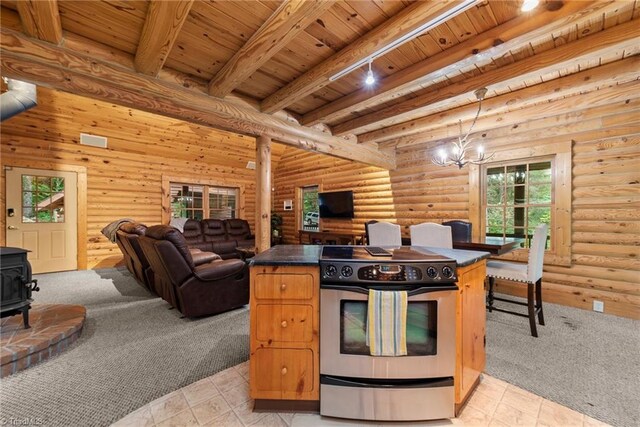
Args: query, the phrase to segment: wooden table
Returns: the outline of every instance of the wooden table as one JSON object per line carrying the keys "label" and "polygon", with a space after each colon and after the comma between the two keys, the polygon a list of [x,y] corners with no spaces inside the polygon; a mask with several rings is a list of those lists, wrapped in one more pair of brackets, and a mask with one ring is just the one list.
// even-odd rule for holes
{"label": "wooden table", "polygon": [[513,238],[487,237],[481,242],[467,242],[453,241],[453,249],[460,249],[481,251],[488,252],[494,255],[502,255],[511,251],[519,247],[520,245],[520,241]]}
{"label": "wooden table", "polygon": [[299,230],[299,243],[302,244],[344,245],[356,245],[361,244],[364,240],[364,235],[360,233],[352,233],[336,231],[317,231]]}

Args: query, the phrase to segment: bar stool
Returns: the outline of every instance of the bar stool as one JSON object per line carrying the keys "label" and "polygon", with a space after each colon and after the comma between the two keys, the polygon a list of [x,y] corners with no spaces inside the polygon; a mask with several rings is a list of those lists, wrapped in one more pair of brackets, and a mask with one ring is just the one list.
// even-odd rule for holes
{"label": "bar stool", "polygon": [[[535,228],[527,264],[503,261],[487,261],[487,276],[489,280],[489,288],[487,302],[487,308],[489,312],[496,311],[503,312],[529,318],[531,336],[538,337],[535,317],[537,313],[539,325],[544,325],[544,320],[542,304],[541,285],[543,270],[544,253],[548,226],[544,223]],[[496,278],[527,284],[527,303],[509,299],[494,297],[494,287]],[[493,307],[494,300],[527,306],[528,314],[511,311]]]}

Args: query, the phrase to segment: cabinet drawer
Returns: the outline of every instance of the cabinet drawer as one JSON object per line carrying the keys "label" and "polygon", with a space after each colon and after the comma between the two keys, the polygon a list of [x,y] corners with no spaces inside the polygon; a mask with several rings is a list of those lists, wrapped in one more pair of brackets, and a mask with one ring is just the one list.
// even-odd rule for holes
{"label": "cabinet drawer", "polygon": [[254,291],[256,299],[311,299],[313,295],[314,280],[312,274],[266,274],[257,274],[254,283]]}
{"label": "cabinet drawer", "polygon": [[251,378],[254,382],[252,389],[259,393],[276,392],[285,396],[300,395],[314,390],[313,352],[309,349],[289,349],[259,348],[250,363],[255,364],[254,372],[259,373]]}
{"label": "cabinet drawer", "polygon": [[311,305],[286,305],[258,304],[256,307],[256,335],[258,340],[272,342],[311,342],[313,338],[313,311]]}

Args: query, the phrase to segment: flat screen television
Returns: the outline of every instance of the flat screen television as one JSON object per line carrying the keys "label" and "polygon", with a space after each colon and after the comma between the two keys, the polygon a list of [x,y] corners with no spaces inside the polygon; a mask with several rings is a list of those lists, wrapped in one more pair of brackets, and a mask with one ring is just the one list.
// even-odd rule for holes
{"label": "flat screen television", "polygon": [[353,218],[354,216],[353,191],[339,191],[337,192],[330,192],[318,193],[319,207],[319,214],[320,218]]}

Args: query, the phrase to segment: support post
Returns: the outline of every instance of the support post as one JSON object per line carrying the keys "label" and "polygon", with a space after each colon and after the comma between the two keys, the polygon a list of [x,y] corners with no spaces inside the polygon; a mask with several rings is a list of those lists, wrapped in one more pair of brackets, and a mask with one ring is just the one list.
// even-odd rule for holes
{"label": "support post", "polygon": [[271,221],[270,217],[271,207],[271,138],[265,136],[261,136],[256,139],[256,238],[256,253],[262,252],[270,248],[271,244]]}

